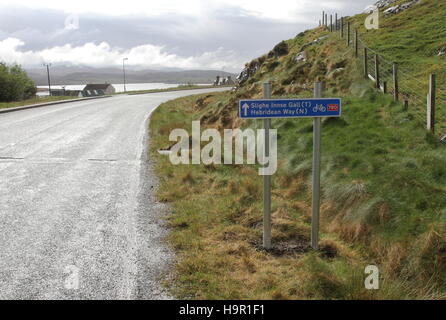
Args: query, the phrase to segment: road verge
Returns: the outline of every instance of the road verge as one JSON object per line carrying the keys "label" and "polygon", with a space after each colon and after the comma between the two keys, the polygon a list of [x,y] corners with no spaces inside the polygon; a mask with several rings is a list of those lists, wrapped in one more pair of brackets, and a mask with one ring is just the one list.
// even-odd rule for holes
{"label": "road verge", "polygon": [[59,101],[36,104],[18,107],[0,109],[0,114],[4,113],[8,113],[12,112],[25,110],[30,109],[37,108],[54,105],[70,103],[74,102],[78,102],[91,100],[105,98],[109,98],[112,96],[102,96],[98,97],[93,97],[76,99],[68,100],[63,100]]}

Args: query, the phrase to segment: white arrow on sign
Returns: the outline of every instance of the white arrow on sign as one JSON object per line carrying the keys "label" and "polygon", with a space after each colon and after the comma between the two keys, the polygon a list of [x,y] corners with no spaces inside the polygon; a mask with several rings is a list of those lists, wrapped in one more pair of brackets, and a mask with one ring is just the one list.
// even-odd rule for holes
{"label": "white arrow on sign", "polygon": [[249,108],[249,106],[246,102],[242,107],[243,110],[244,108],[244,116],[247,116],[248,115],[247,111]]}

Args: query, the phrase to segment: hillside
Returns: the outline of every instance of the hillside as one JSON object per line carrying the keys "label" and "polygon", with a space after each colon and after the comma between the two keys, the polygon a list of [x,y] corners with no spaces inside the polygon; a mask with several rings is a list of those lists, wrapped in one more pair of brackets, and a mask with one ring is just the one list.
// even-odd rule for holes
{"label": "hillside", "polygon": [[[411,8],[396,14],[392,14],[381,19],[380,24],[380,29],[376,30],[366,30],[362,22],[367,15],[363,14],[351,18],[351,22],[358,27],[364,41],[373,49],[377,51],[391,61],[399,62],[410,73],[421,80],[426,79],[429,73],[436,73],[441,87],[444,88],[446,84],[446,25],[444,19],[446,15],[446,2],[434,0],[424,0],[419,2]],[[399,5],[408,1],[397,0],[391,6]]]}
{"label": "hillside", "polygon": [[[382,18],[380,30],[361,30],[365,14],[348,18],[354,28],[358,27],[363,43],[388,59],[399,64],[405,87],[404,98],[410,100],[408,110],[399,102],[375,89],[372,82],[364,77],[361,59],[339,34],[320,27],[301,33],[292,39],[281,42],[270,52],[248,63],[240,76],[240,85],[235,92],[175,100],[160,107],[152,117],[151,128],[154,138],[151,145],[152,156],[158,160],[157,170],[162,183],[158,191],[160,199],[172,204],[172,214],[167,218],[172,231],[169,240],[181,257],[177,266],[176,293],[181,296],[197,298],[256,299],[446,299],[446,170],[446,148],[438,138],[446,133],[446,113],[439,107],[438,115],[439,131],[435,135],[425,130],[425,105],[413,97],[426,97],[428,74],[435,71],[438,78],[439,95],[437,105],[446,105],[442,95],[445,85],[446,56],[440,54],[444,48],[446,5],[442,0],[422,1],[402,12]],[[278,129],[279,170],[273,177],[273,250],[267,252],[261,249],[262,193],[261,178],[257,176],[255,166],[216,165],[204,166],[174,166],[156,151],[170,145],[168,138],[170,130],[181,127],[190,131],[191,120],[201,120],[201,126],[222,129],[237,128],[260,128],[261,121],[245,121],[238,118],[237,103],[242,98],[260,98],[263,81],[272,81],[273,97],[311,97],[314,81],[325,81],[326,95],[343,97],[343,118],[323,121],[322,146],[322,251],[314,252],[308,247],[311,209],[312,120],[272,120],[272,127]],[[379,265],[381,280],[380,290],[372,291],[364,289],[364,267],[371,264]]]}
{"label": "hillside", "polygon": [[[440,54],[445,51],[446,25],[443,20],[446,15],[446,4],[443,0],[420,1],[415,7],[385,18],[381,12],[380,29],[374,30],[365,30],[363,22],[367,14],[350,17],[353,43],[353,29],[358,28],[360,40],[373,50],[388,60],[381,62],[381,73],[390,78],[389,61],[398,62],[400,77],[400,91],[406,90],[411,93],[408,98],[412,109],[417,116],[425,114],[425,98],[428,91],[429,73],[435,73],[437,77],[437,91],[438,116],[445,135],[446,133],[446,54]],[[235,103],[241,97],[255,96],[260,97],[262,87],[254,85],[267,80],[272,80],[274,94],[284,96],[296,94],[310,93],[314,81],[325,81],[328,89],[327,95],[356,93],[356,87],[362,87],[361,75],[363,67],[361,59],[361,51],[358,61],[353,58],[353,45],[348,49],[345,44],[345,39],[341,39],[338,32],[330,33],[324,27],[304,32],[295,38],[280,43],[269,53],[249,63],[241,75],[243,81],[234,99]],[[369,53],[369,70],[373,68],[372,54]],[[396,1],[390,5],[395,5],[405,1]]]}
{"label": "hillside", "polygon": [[[218,75],[222,77],[231,76],[235,78],[236,75],[224,71],[208,70],[182,70],[168,71],[146,70],[132,70],[126,70],[126,79],[127,83],[197,83],[201,84],[208,83],[212,83]],[[61,66],[51,68],[51,80],[53,84],[63,85],[72,85],[88,83],[123,83],[123,74],[122,69],[116,68],[100,68],[78,67],[66,67]],[[29,69],[27,72],[37,85],[46,85],[48,80],[45,67],[40,69]]]}

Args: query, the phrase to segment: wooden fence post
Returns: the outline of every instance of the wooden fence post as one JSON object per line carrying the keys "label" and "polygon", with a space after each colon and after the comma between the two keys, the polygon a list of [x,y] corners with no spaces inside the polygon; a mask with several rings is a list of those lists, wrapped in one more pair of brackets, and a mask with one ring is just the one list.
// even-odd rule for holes
{"label": "wooden fence post", "polygon": [[387,94],[387,90],[388,92],[387,87],[387,81],[384,81],[383,84],[383,93],[386,94]]}
{"label": "wooden fence post", "polygon": [[435,74],[431,74],[430,76],[429,83],[429,91],[427,105],[427,130],[431,131],[433,134],[435,131],[435,113],[436,91],[436,78]]}
{"label": "wooden fence post", "polygon": [[394,96],[394,101],[398,101],[399,97],[399,93],[398,78],[398,65],[395,63],[393,63],[393,78]]}
{"label": "wooden fence post", "polygon": [[380,89],[380,80],[379,59],[378,54],[375,54],[375,74],[376,88]]}
{"label": "wooden fence post", "polygon": [[355,41],[354,39],[355,45],[355,56],[358,57],[358,31],[359,30],[355,29]]}
{"label": "wooden fence post", "polygon": [[330,31],[333,32],[333,16],[331,13],[330,18]]}
{"label": "wooden fence post", "polygon": [[409,105],[409,101],[408,100],[404,100],[404,111],[408,111]]}
{"label": "wooden fence post", "polygon": [[335,17],[335,30],[338,31],[338,15],[336,12]]}
{"label": "wooden fence post", "polygon": [[350,21],[348,21],[347,24],[347,45],[349,48],[350,44],[350,37],[351,39],[350,34]]}
{"label": "wooden fence post", "polygon": [[325,26],[328,27],[328,14],[325,14]]}
{"label": "wooden fence post", "polygon": [[326,25],[325,24],[325,11],[322,11],[322,26]]}
{"label": "wooden fence post", "polygon": [[364,47],[364,74],[365,78],[368,78],[368,54],[367,49],[368,48]]}
{"label": "wooden fence post", "polygon": [[341,18],[340,26],[341,34],[341,38],[345,37],[344,36],[344,21],[342,16]]}

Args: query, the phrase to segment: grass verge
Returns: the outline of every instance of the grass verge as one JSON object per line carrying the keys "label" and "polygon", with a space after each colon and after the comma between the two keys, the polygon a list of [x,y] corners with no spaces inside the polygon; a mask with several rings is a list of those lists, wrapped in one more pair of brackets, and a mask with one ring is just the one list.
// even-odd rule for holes
{"label": "grass verge", "polygon": [[[163,92],[182,91],[187,90],[204,89],[208,89],[226,87],[224,86],[215,86],[211,85],[207,86],[197,85],[180,85],[177,87],[161,89],[155,89],[147,90],[133,91],[125,93],[117,93],[120,94],[136,95],[140,94],[159,93]],[[227,86],[230,87],[232,86]]]}
{"label": "grass verge", "polygon": [[[326,120],[323,125],[323,160],[322,251],[314,252],[308,248],[310,229],[310,192],[309,175],[311,171],[311,120],[276,120],[272,123],[279,131],[279,155],[280,169],[273,179],[273,234],[274,250],[265,253],[259,246],[261,239],[261,179],[253,166],[200,166],[172,166],[167,158],[156,151],[169,145],[168,136],[173,128],[184,128],[190,132],[191,121],[204,117],[230,98],[228,93],[211,94],[174,100],[163,105],[154,112],[151,119],[151,156],[157,160],[156,170],[161,180],[158,197],[172,205],[172,212],[167,221],[171,229],[169,241],[180,257],[176,270],[175,294],[183,298],[206,299],[416,299],[445,298],[446,243],[445,238],[446,199],[444,195],[446,185],[441,177],[446,174],[446,166],[442,160],[446,155],[446,149],[424,131],[422,127],[407,121],[412,115],[388,97],[369,91],[361,98],[350,98],[345,101],[344,114],[342,120]],[[381,289],[373,292],[364,288],[364,268],[370,264],[378,265],[381,272]],[[255,128],[260,124],[251,120],[246,126]]]}
{"label": "grass verge", "polygon": [[58,97],[54,97],[34,98],[21,101],[9,102],[0,102],[0,109],[19,107],[31,105],[36,104],[51,102],[61,101],[66,100],[75,99],[78,97],[74,97],[56,96]]}

